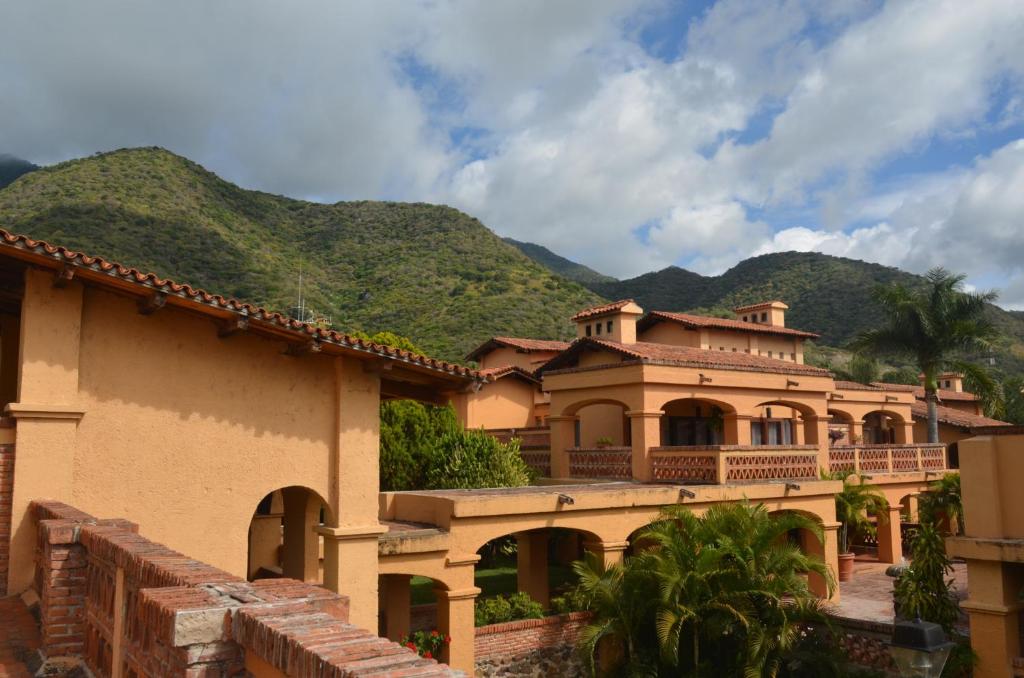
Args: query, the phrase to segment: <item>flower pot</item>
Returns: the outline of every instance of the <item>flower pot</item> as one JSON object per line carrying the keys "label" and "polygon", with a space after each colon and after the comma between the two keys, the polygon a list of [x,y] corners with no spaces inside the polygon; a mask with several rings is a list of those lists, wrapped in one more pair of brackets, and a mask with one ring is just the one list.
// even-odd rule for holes
{"label": "flower pot", "polygon": [[844,582],[852,580],[854,572],[854,564],[855,554],[851,553],[840,553],[838,556],[838,578],[839,582]]}

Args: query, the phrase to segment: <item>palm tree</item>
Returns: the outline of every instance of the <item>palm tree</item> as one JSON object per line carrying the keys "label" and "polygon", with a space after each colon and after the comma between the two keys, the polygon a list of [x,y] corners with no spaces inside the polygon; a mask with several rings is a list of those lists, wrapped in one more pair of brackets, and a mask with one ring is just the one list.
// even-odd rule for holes
{"label": "palm tree", "polygon": [[821,575],[832,586],[830,574],[822,561],[806,555],[787,538],[793,529],[807,530],[821,539],[821,527],[799,514],[770,515],[763,506],[739,503],[716,505],[699,518],[682,506],[664,509],[663,520],[642,531],[637,538],[650,547],[622,565],[601,571],[581,562],[576,565],[583,590],[590,596],[593,621],[582,635],[581,649],[593,667],[593,655],[601,638],[611,638],[624,651],[618,674],[680,676],[728,675],[771,676],[789,675],[789,666],[806,634],[807,624],[825,619],[804,577],[809,571]]}
{"label": "palm tree", "polygon": [[986,305],[997,298],[996,292],[970,293],[963,290],[964,275],[953,274],[942,268],[934,268],[925,275],[927,283],[922,289],[909,289],[897,283],[877,288],[873,296],[881,305],[888,319],[886,326],[864,332],[853,342],[852,347],[859,352],[871,351],[877,354],[911,356],[924,379],[925,397],[928,409],[928,442],[939,442],[937,407],[938,375],[948,371],[959,372],[981,388],[987,390],[995,389],[993,382],[986,370],[961,358],[965,353],[989,349],[998,332],[985,315]]}
{"label": "palm tree", "polygon": [[[822,472],[822,480],[843,480],[843,489],[835,495],[836,519],[840,524],[838,532],[838,547],[841,554],[849,553],[851,540],[862,534],[871,535],[875,533],[876,527],[868,518],[869,511],[875,513],[879,520],[887,519],[887,501],[875,486],[866,483],[863,476],[857,476],[840,471],[831,473]],[[850,478],[856,478],[858,482],[852,482]]]}
{"label": "palm tree", "polygon": [[950,531],[955,535],[963,533],[964,527],[963,508],[960,477],[959,473],[945,475],[930,485],[929,490],[920,497],[919,504],[919,518],[921,523],[930,523],[937,526],[943,515],[947,520]]}

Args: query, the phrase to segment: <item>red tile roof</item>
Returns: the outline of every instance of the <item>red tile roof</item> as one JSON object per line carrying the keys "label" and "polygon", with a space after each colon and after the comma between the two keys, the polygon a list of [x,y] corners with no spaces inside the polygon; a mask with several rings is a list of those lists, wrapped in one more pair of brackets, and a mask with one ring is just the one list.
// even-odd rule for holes
{"label": "red tile roof", "polygon": [[562,341],[497,336],[486,341],[466,356],[466,360],[476,360],[480,357],[498,348],[507,347],[514,348],[526,352],[560,352],[569,347],[571,343]]}
{"label": "red tile roof", "polygon": [[840,380],[835,380],[836,388],[842,390],[854,390],[877,391],[886,390],[880,386],[859,383],[859,382]]}
{"label": "red tile roof", "polygon": [[638,331],[642,331],[661,321],[666,321],[678,323],[689,329],[715,329],[806,338],[816,338],[820,335],[804,331],[784,327],[780,327],[731,319],[702,316],[674,312],[652,311],[639,322],[637,327]]}
{"label": "red tile roof", "polygon": [[616,311],[630,304],[636,304],[635,300],[631,299],[625,299],[597,306],[582,310],[577,313],[569,319],[573,322],[602,315]]}
{"label": "red tile roof", "polygon": [[882,382],[872,382],[870,385],[894,392],[914,392],[917,386],[902,384],[893,384]]}
{"label": "red tile roof", "polygon": [[478,370],[478,373],[489,381],[495,381],[507,376],[515,376],[534,383],[539,383],[539,379],[530,372],[520,367],[513,365],[507,365],[503,366]]}
{"label": "red tile roof", "polygon": [[[977,395],[967,392],[959,392],[948,390],[938,389],[937,393],[940,401],[958,401],[975,402],[981,399]],[[916,398],[923,400],[925,397],[925,389],[919,386],[914,388],[913,392]]]}
{"label": "red tile roof", "polygon": [[238,317],[258,327],[273,328],[323,345],[334,346],[349,352],[372,355],[463,378],[479,378],[474,370],[457,364],[439,360],[400,349],[375,343],[332,330],[320,328],[236,299],[215,294],[97,257],[0,229],[0,253],[51,268],[67,268],[76,277],[110,285],[125,284],[147,294],[158,293],[181,304],[220,318]]}
{"label": "red tile roof", "polygon": [[748,304],[743,306],[737,307],[733,309],[735,312],[740,313],[751,310],[764,308],[766,307],[779,305],[788,309],[788,306],[780,300],[773,300],[752,304]]}
{"label": "red tile roof", "polygon": [[[1010,426],[1010,424],[984,416],[978,415],[953,408],[937,405],[938,421],[942,423],[969,429],[982,426]],[[918,401],[911,404],[912,415],[915,419],[927,420],[927,403]]]}
{"label": "red tile roof", "polygon": [[831,373],[827,370],[807,365],[743,353],[716,351],[690,347],[641,342],[626,344],[590,337],[576,340],[570,348],[541,367],[538,373],[573,367],[572,362],[577,355],[587,348],[605,349],[619,354],[629,359],[644,363],[732,370],[829,377]]}

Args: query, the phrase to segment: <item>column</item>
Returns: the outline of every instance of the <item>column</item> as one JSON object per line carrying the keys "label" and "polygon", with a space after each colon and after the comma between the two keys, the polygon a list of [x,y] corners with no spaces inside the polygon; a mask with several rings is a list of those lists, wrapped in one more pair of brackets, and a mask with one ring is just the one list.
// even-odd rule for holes
{"label": "column", "polygon": [[914,442],[913,426],[913,422],[898,422],[894,421],[893,424],[895,440],[896,444],[909,444]]}
{"label": "column", "polygon": [[383,580],[383,601],[386,623],[385,635],[390,639],[397,642],[409,634],[411,623],[411,575],[384,575]]}
{"label": "column", "polygon": [[12,505],[10,554],[7,592],[21,592],[32,584],[36,533],[27,509],[32,499],[45,498],[74,503],[74,463],[78,423],[83,414],[78,402],[79,356],[83,299],[83,285],[73,280],[61,289],[53,286],[53,272],[28,268],[25,273],[25,288],[22,302],[18,354],[19,384],[18,401],[6,405],[6,413],[17,419],[17,458],[15,467]]}
{"label": "column", "polygon": [[724,443],[728,445],[750,445],[751,441],[750,422],[752,417],[748,415],[741,415],[733,413],[728,413],[723,416],[724,424],[723,433]]}
{"label": "column", "polygon": [[622,565],[624,558],[624,553],[630,545],[628,541],[585,541],[583,545],[586,550],[598,557],[605,568],[611,567],[613,565]]}
{"label": "column", "polygon": [[907,514],[908,522],[915,523],[919,521],[919,501],[920,493],[917,493],[907,496]]}
{"label": "column", "polygon": [[661,445],[661,435],[660,420],[663,413],[659,410],[635,410],[627,411],[626,415],[630,418],[632,441],[632,473],[633,479],[643,482],[651,481],[652,472],[649,449]]}
{"label": "column", "polygon": [[877,534],[878,542],[878,556],[880,562],[891,563],[899,563],[903,561],[901,534],[900,517],[901,505],[891,506],[878,516]]}
{"label": "column", "polygon": [[378,590],[377,561],[378,535],[387,530],[379,522],[379,433],[380,373],[364,361],[341,357],[333,359],[335,369],[337,438],[331,458],[328,501],[333,524],[317,528],[324,537],[324,586],[331,590],[350,597],[350,619],[353,624],[368,629],[378,628]]}
{"label": "column", "polygon": [[546,607],[549,601],[548,556],[548,534],[544,530],[515,533],[517,544],[517,587],[519,591],[525,592],[534,600],[542,604]]}
{"label": "column", "polygon": [[18,355],[20,336],[20,318],[13,314],[1,314],[0,319],[0,409],[8,403],[17,401],[18,377]]}
{"label": "column", "polygon": [[805,444],[810,445],[816,445],[818,448],[818,468],[829,469],[829,449],[828,426],[830,420],[829,416],[808,415],[810,416],[804,416],[805,426]]}
{"label": "column", "polygon": [[831,603],[838,603],[840,599],[840,590],[838,584],[838,530],[841,525],[837,522],[825,524],[823,528],[823,543],[809,533],[804,533],[803,543],[804,551],[809,555],[816,556],[824,562],[829,570],[834,588],[831,597],[829,597],[829,583],[826,579],[815,573],[809,573],[808,578],[808,586],[811,592],[820,598],[827,599]]}
{"label": "column", "polygon": [[475,628],[474,619],[474,602],[481,589],[474,587],[470,587],[453,591],[435,587],[439,631],[451,637],[451,641],[442,656],[442,661],[457,670],[463,671],[472,676],[475,670],[474,661]]}
{"label": "column", "polygon": [[557,563],[561,565],[569,565],[580,558],[581,541],[579,532],[574,531],[561,534],[556,541],[555,549],[555,558]]}
{"label": "column", "polygon": [[547,420],[550,428],[550,448],[551,474],[552,478],[571,478],[569,461],[568,448],[575,447],[575,427],[578,417],[574,415],[559,415],[557,416],[549,416]]}
{"label": "column", "polygon": [[805,444],[804,428],[802,419],[798,417],[794,417],[791,421],[791,428],[793,435],[793,444],[797,445],[801,445]]}
{"label": "column", "polygon": [[1013,658],[1022,656],[1024,649],[1021,645],[1021,611],[1024,606],[1020,598],[1020,592],[1024,587],[1024,564],[968,559],[967,564],[970,584],[969,598],[961,603],[961,608],[968,612],[971,631],[971,644],[979,659],[973,673],[976,678],[1003,678],[1012,675],[1011,663]]}
{"label": "column", "polygon": [[851,421],[849,425],[849,445],[857,445],[863,443],[863,430],[864,422],[860,420]]}
{"label": "column", "polygon": [[283,525],[282,569],[284,576],[306,582],[317,583],[319,579],[319,539],[316,529],[319,523],[320,501],[315,495],[304,488],[298,487],[289,487],[282,491],[284,508]]}

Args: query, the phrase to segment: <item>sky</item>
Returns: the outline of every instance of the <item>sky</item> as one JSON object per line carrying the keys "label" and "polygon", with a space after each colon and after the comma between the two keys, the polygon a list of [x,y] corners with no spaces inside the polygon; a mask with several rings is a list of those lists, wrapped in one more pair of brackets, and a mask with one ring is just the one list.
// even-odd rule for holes
{"label": "sky", "polygon": [[815,251],[867,260],[918,272],[940,265],[967,275],[971,288],[1000,290],[1003,307],[1024,309],[1024,3],[1020,0],[677,0],[302,1],[0,0],[0,150],[43,165],[121,147],[162,145],[245,187],[318,201],[377,199],[445,203],[471,213],[499,234],[539,244],[620,279],[673,265],[717,275],[748,256],[783,251]]}

